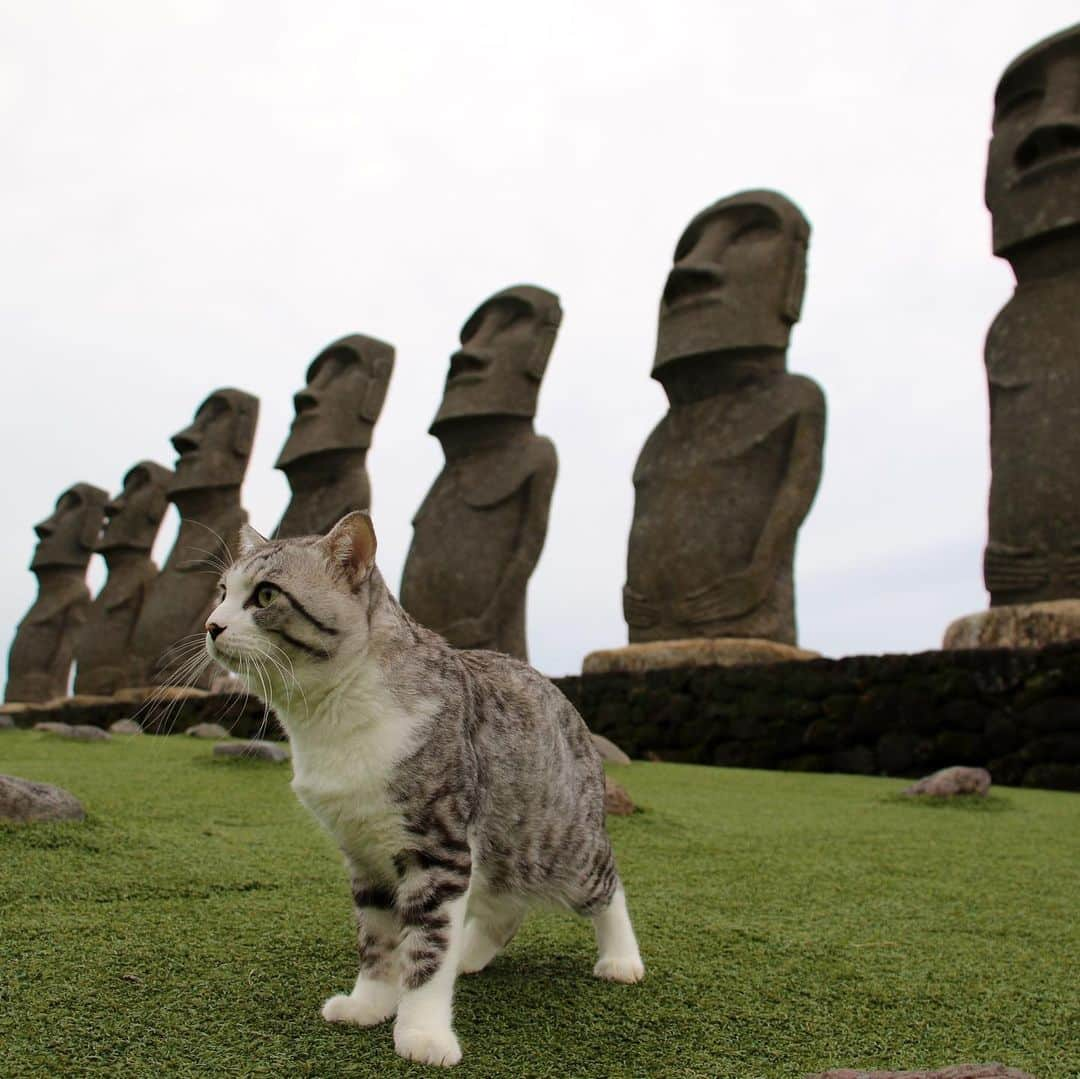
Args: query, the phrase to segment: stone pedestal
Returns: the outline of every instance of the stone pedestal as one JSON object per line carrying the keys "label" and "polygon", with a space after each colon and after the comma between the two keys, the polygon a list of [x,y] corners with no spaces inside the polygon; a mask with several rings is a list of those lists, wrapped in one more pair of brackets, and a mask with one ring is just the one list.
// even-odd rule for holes
{"label": "stone pedestal", "polygon": [[944,635],[943,650],[982,648],[1035,648],[1080,639],[1080,599],[1070,599],[1029,604],[1000,606],[959,618],[950,624]]}
{"label": "stone pedestal", "polygon": [[635,672],[682,667],[759,665],[821,658],[819,653],[759,638],[691,638],[677,640],[632,644],[620,648],[595,651],[586,656],[583,665],[583,675],[622,672]]}

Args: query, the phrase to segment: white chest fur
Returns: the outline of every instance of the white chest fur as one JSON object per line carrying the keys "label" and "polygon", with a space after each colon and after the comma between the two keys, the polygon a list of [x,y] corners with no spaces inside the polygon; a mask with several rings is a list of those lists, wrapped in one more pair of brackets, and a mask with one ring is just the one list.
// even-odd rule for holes
{"label": "white chest fur", "polygon": [[382,878],[392,873],[392,857],[407,844],[399,807],[390,799],[389,782],[395,765],[412,751],[423,716],[405,710],[375,677],[358,678],[334,694],[302,721],[286,721],[293,753],[294,778],[291,786],[299,799],[324,826],[357,869],[367,869]]}

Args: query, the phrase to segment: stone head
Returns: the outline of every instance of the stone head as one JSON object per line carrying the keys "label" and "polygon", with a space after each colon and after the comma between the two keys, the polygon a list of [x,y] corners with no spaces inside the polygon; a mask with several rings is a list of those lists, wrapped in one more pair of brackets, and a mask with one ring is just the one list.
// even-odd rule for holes
{"label": "stone head", "polygon": [[1001,77],[995,94],[993,128],[989,149],[985,191],[986,203],[992,215],[994,254],[1005,257],[1018,244],[1080,223],[1080,23],[1033,46],[1013,61]]}
{"label": "stone head", "polygon": [[215,391],[200,405],[190,426],[173,436],[172,442],[178,456],[169,494],[198,489],[238,486],[242,483],[253,444],[259,408],[258,398],[237,389],[220,389]]}
{"label": "stone head", "polygon": [[87,484],[79,483],[70,488],[59,497],[52,515],[33,527],[39,539],[30,568],[34,570],[49,567],[70,567],[85,568],[96,545],[103,521],[104,507],[109,495],[105,491]]}
{"label": "stone head", "polygon": [[124,477],[122,491],[104,505],[104,513],[107,520],[104,530],[96,545],[96,550],[102,553],[120,549],[127,549],[147,551],[152,548],[159,526],[168,504],[168,493],[173,476],[170,470],[152,461],[146,460],[134,465]]}
{"label": "stone head", "polygon": [[312,361],[307,373],[307,384],[294,398],[295,416],[289,436],[275,466],[282,469],[304,457],[328,451],[367,449],[371,443],[373,429],[384,403],[393,368],[395,351],[388,343],[362,335],[349,335],[331,344]]}
{"label": "stone head", "polygon": [[673,361],[743,349],[786,349],[792,325],[799,320],[805,283],[805,268],[810,225],[799,209],[788,199],[773,191],[746,191],[720,200],[694,217],[679,240],[660,304],[654,374]]}
{"label": "stone head", "polygon": [[467,417],[493,415],[531,417],[535,415],[539,389],[562,317],[557,295],[536,286],[519,285],[498,292],[483,302],[464,324],[460,334],[461,348],[452,355],[443,400],[431,428],[432,434],[443,421]]}

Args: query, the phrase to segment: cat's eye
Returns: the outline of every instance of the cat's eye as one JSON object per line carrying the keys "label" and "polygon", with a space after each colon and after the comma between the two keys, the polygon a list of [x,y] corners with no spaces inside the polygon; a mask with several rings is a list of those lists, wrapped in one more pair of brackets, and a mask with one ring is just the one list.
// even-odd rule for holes
{"label": "cat's eye", "polygon": [[264,584],[258,587],[255,592],[253,597],[256,605],[260,608],[264,608],[270,605],[277,595],[278,589],[271,585]]}

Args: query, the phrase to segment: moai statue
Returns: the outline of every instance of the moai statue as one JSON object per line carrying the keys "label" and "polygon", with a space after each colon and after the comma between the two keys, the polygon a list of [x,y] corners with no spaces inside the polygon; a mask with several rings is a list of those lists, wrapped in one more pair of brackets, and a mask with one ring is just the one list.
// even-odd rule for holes
{"label": "moai statue", "polygon": [[178,645],[186,639],[194,645],[202,637],[205,620],[214,605],[220,569],[232,560],[239,529],[248,518],[240,503],[240,491],[253,443],[259,408],[258,398],[237,389],[218,389],[201,404],[191,425],[171,438],[178,455],[169,491],[170,501],[177,506],[181,519],[178,537],[143,606],[133,637],[136,684],[147,685],[170,680],[204,686],[210,676],[186,677],[182,674],[184,655]]}
{"label": "moai statue", "polygon": [[172,471],[148,459],[137,464],[125,474],[122,491],[103,507],[107,522],[95,549],[104,557],[109,571],[105,585],[94,601],[76,644],[75,654],[76,666],[75,691],[80,694],[109,695],[134,684],[135,673],[132,663],[133,635],[143,604],[159,572],[150,554],[168,503],[168,492],[172,477]]}
{"label": "moai statue", "polygon": [[86,570],[101,529],[107,492],[80,482],[59,496],[53,515],[36,525],[34,529],[39,539],[30,567],[38,578],[39,588],[37,599],[20,623],[9,656],[5,701],[12,702],[41,702],[66,694],[76,638],[87,617],[90,606],[90,593],[85,580]]}
{"label": "moai statue", "polygon": [[401,589],[401,603],[411,615],[458,647],[491,649],[526,659],[526,587],[543,547],[558,463],[553,442],[535,433],[533,425],[538,393],[562,316],[557,296],[541,288],[522,285],[500,291],[481,304],[461,329],[461,349],[452,355],[443,400],[429,432],[442,444],[446,463],[413,521],[414,536],[405,565]]}
{"label": "moai statue", "polygon": [[719,200],[692,220],[679,241],[660,305],[656,356],[652,374],[663,385],[671,408],[646,441],[634,471],[635,507],[629,542],[624,608],[631,643],[703,638],[755,638],[795,645],[793,563],[797,532],[813,501],[821,474],[826,401],[812,380],[785,372],[790,330],[801,314],[809,224],[795,205],[774,191],[747,191]]}
{"label": "moai statue", "polygon": [[307,372],[307,386],[294,397],[296,415],[287,441],[274,467],[286,473],[293,496],[275,535],[285,537],[325,533],[350,511],[370,509],[370,485],[365,464],[375,425],[384,402],[393,368],[394,347],[372,337],[351,335],[332,343],[315,358]]}
{"label": "moai statue", "polygon": [[992,607],[1080,597],[1080,28],[1079,24],[1034,46],[1010,64],[997,86],[986,182],[986,203],[993,217],[993,253],[1009,261],[1017,279],[1016,291],[990,327],[985,349],[990,401],[992,479],[989,503],[989,539],[984,558],[984,576]]}

